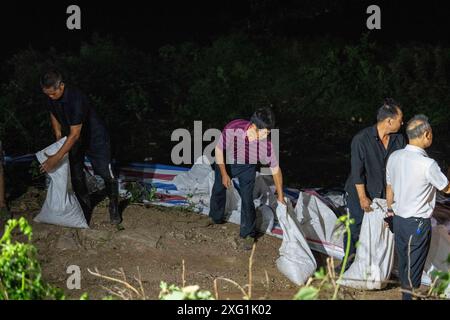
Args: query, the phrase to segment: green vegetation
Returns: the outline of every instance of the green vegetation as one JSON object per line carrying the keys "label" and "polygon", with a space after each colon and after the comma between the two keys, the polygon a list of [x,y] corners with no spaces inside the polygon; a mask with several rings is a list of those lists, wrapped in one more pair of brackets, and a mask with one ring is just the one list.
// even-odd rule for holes
{"label": "green vegetation", "polygon": [[[37,256],[36,248],[30,243],[32,234],[32,228],[23,217],[18,220],[12,219],[8,221],[3,235],[0,239],[0,300],[25,300],[48,299],[64,299],[63,293],[58,289],[44,282],[41,276],[41,268],[36,256]],[[28,242],[12,241],[13,231],[18,227],[22,234],[27,238]]]}
{"label": "green vegetation", "polygon": [[450,76],[450,48],[419,44],[384,45],[374,43],[367,34],[357,43],[347,43],[334,39],[301,40],[262,36],[257,37],[239,33],[219,37],[209,44],[184,43],[164,46],[156,53],[147,53],[118,44],[109,39],[94,36],[91,42],[83,44],[78,52],[58,52],[53,49],[45,52],[29,49],[18,52],[5,62],[3,70],[7,76],[0,82],[0,135],[9,153],[21,154],[38,150],[53,141],[44,97],[39,87],[39,75],[48,65],[56,65],[65,73],[67,83],[77,86],[89,95],[111,132],[113,144],[117,146],[114,156],[119,160],[141,160],[151,155],[160,162],[170,157],[170,133],[180,127],[192,129],[194,120],[203,120],[203,128],[222,128],[228,120],[238,117],[249,117],[255,107],[262,104],[271,105],[276,112],[278,125],[282,129],[280,139],[282,149],[288,149],[303,143],[328,140],[347,145],[357,130],[375,121],[375,113],[384,97],[392,96],[404,105],[406,118],[418,112],[427,114],[435,127],[450,121],[448,88]]}

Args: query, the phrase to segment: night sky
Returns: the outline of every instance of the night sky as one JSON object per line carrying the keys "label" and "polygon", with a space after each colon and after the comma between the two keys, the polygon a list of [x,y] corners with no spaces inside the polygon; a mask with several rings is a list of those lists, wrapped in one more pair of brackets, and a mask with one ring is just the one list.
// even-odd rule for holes
{"label": "night sky", "polygon": [[[393,43],[416,41],[434,43],[448,43],[450,38],[449,2],[436,0],[412,2],[408,1],[363,1],[329,0],[301,1],[245,0],[175,1],[139,1],[135,0],[121,1],[73,1],[0,1],[1,18],[0,23],[1,36],[3,44],[1,56],[6,57],[21,48],[32,47],[38,49],[46,49],[51,46],[61,50],[71,49],[76,50],[82,41],[89,41],[94,33],[111,36],[116,39],[125,39],[130,45],[143,49],[155,49],[166,44],[186,41],[207,42],[213,40],[216,36],[233,31],[240,31],[254,33],[267,33],[279,36],[294,37],[311,37],[327,35],[351,41],[359,39],[362,33],[367,32],[365,24],[367,18],[366,9],[369,4],[378,4],[382,11],[382,30],[373,31],[373,37],[378,41]],[[82,31],[69,31],[66,27],[66,9],[71,3],[81,6],[82,18]]]}

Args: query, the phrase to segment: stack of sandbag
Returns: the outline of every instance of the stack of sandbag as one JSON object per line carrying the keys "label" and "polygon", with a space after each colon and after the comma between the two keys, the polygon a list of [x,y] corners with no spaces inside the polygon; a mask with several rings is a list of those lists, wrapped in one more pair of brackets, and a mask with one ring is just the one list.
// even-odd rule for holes
{"label": "stack of sandbag", "polygon": [[[69,188],[70,184],[70,169],[68,155],[66,154],[55,169],[48,174],[50,178],[50,183],[48,187],[46,199],[40,213],[34,219],[36,222],[52,224],[68,227],[79,228],[89,228],[81,207],[73,191]],[[47,155],[55,155],[63,145],[66,139],[66,136],[43,150],[36,153],[36,157],[41,164],[47,160]]]}
{"label": "stack of sandbag", "polygon": [[190,170],[179,174],[174,178],[172,182],[177,188],[177,190],[184,192],[187,194],[208,194],[209,190],[209,184],[208,177],[213,171],[210,162],[206,156],[202,156],[197,159],[194,164]]}
{"label": "stack of sandbag", "polygon": [[[194,204],[207,210],[200,210],[201,213],[209,214],[209,203],[215,178],[215,173],[207,157],[203,156],[197,159],[192,167],[189,171],[178,174],[172,181],[178,191],[188,194],[190,194],[190,201]],[[268,177],[266,177],[257,173],[255,180],[255,184],[253,196],[256,212],[256,227],[258,231],[266,233],[272,231],[275,218],[274,212],[276,205],[276,198],[267,181]],[[226,191],[225,220],[232,223],[241,224],[241,200],[238,189],[239,187],[239,182],[237,178],[233,178],[231,186]]]}
{"label": "stack of sandbag", "polygon": [[280,256],[276,262],[279,271],[294,283],[298,285],[304,284],[307,280],[315,271],[317,267],[316,261],[299,227],[299,222],[296,217],[290,201],[286,199],[287,206],[279,202],[276,211],[277,217],[283,232],[283,237],[282,244],[279,250],[280,252]]}
{"label": "stack of sandbag", "polygon": [[310,192],[300,192],[295,209],[295,214],[298,221],[300,222],[299,227],[302,233],[308,241],[309,245],[311,249],[328,255],[334,257],[339,258],[343,258],[343,247],[342,249],[344,226],[339,223],[336,215],[318,196]]}
{"label": "stack of sandbag", "polygon": [[342,285],[354,288],[368,290],[381,289],[385,287],[392,271],[394,260],[394,234],[385,225],[384,219],[386,214],[386,200],[380,199],[374,199],[371,207],[374,211],[364,214],[359,240],[359,244],[357,248],[355,259],[351,266],[343,275],[343,278],[338,283]]}

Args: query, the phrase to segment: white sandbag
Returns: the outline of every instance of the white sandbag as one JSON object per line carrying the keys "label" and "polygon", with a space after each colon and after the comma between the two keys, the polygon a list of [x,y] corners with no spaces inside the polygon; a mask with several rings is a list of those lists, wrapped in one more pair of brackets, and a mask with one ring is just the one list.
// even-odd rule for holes
{"label": "white sandbag", "polygon": [[270,186],[274,185],[273,176],[263,175],[258,172],[256,172],[255,184],[254,189],[253,196],[255,207],[257,208],[262,205],[270,206],[273,210],[275,212],[277,205],[277,199],[274,192]]}
{"label": "white sandbag", "polygon": [[287,206],[279,202],[276,210],[276,214],[281,227],[283,231],[283,237],[282,244],[279,250],[280,252],[280,256],[276,262],[278,270],[294,283],[298,285],[304,284],[307,280],[315,271],[317,267],[316,261],[299,227],[299,222],[296,218],[290,201],[286,197]]}
{"label": "white sandbag", "polygon": [[271,232],[274,226],[275,219],[275,215],[271,207],[266,205],[262,205],[256,208],[256,229],[260,232],[264,233],[268,233]]}
{"label": "white sandbag", "polygon": [[338,222],[338,220],[334,212],[323,202],[317,197],[306,192],[300,192],[295,209],[295,214],[297,219],[300,223],[300,228],[312,249],[319,252],[326,254],[333,257],[339,258],[343,258],[343,240],[344,226]]}
{"label": "white sandbag", "polygon": [[177,190],[182,191],[188,194],[205,194],[209,192],[208,176],[213,170],[207,156],[203,156],[198,158],[192,167],[189,171],[178,174],[173,180],[173,184],[177,187]]}
{"label": "white sandbag", "polygon": [[[209,214],[209,203],[215,178],[215,173],[205,155],[197,159],[192,167],[189,171],[179,174],[172,180],[178,191],[190,194],[190,201],[200,208],[199,212],[205,214]],[[271,176],[266,176],[256,173],[253,196],[256,212],[256,227],[258,231],[266,233],[271,231],[273,228],[275,217],[274,211],[277,205],[277,201],[275,195],[268,184],[273,183]],[[240,224],[241,220],[241,199],[238,191],[234,186],[239,184],[238,178],[233,178],[231,187],[226,190],[225,220],[232,223]]]}
{"label": "white sandbag", "polygon": [[[55,169],[48,174],[51,180],[48,188],[45,202],[39,214],[34,219],[36,222],[52,224],[68,227],[79,228],[88,228],[82,209],[73,191],[69,189],[70,177],[70,171],[68,155],[66,154]],[[49,155],[55,155],[65,142],[66,136],[43,150],[36,153],[36,157],[41,164],[47,160],[45,153]]]}
{"label": "white sandbag", "polygon": [[386,200],[382,199],[374,199],[372,205],[373,212],[365,213],[362,223],[358,246],[356,252],[355,260],[347,271],[343,275],[343,279],[337,282],[341,285],[359,289],[372,290],[377,289],[381,289],[385,287],[392,271],[394,259],[394,235],[388,228],[384,226],[384,219],[386,211]]}
{"label": "white sandbag", "polygon": [[[441,271],[445,271],[449,269],[449,266],[447,262],[447,258],[450,253],[450,235],[448,234],[446,226],[442,225],[437,225],[432,227],[432,234],[429,253],[428,254],[424,269],[424,272],[422,276],[422,284],[430,286],[433,280],[432,276],[432,272],[437,270]],[[450,290],[450,285],[447,289]]]}

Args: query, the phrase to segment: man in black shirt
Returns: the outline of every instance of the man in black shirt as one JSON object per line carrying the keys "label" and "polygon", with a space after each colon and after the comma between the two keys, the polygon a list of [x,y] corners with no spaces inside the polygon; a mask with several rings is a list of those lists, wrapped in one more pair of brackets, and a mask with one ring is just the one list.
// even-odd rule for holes
{"label": "man in black shirt", "polygon": [[[346,267],[346,270],[350,265],[356,252],[356,243],[359,239],[362,221],[364,216],[364,212],[372,212],[371,205],[373,198],[380,198],[385,199],[386,195],[386,165],[389,155],[397,150],[402,149],[406,146],[406,140],[402,134],[398,133],[403,123],[403,114],[398,103],[389,98],[385,100],[383,105],[378,111],[376,124],[360,131],[353,139],[351,145],[351,172],[346,182],[345,189],[347,193],[347,204],[351,218],[355,220],[350,226],[351,231],[350,260]],[[344,236],[344,249],[346,246],[348,237]]]}
{"label": "man in black shirt", "polygon": [[110,213],[110,220],[112,224],[121,224],[121,219],[118,207],[118,182],[111,169],[111,155],[109,135],[103,122],[98,116],[95,110],[90,104],[86,96],[76,88],[65,86],[62,76],[58,71],[52,70],[44,74],[41,79],[41,86],[44,93],[49,97],[48,104],[53,129],[57,140],[64,136],[68,136],[66,142],[55,155],[49,157],[41,166],[41,171],[49,172],[53,170],[66,153],[69,153],[69,157],[72,185],[75,193],[83,209],[87,221],[90,222],[92,209],[84,172],[84,159],[86,155],[91,162],[94,172],[103,178],[110,201],[109,209]]}

